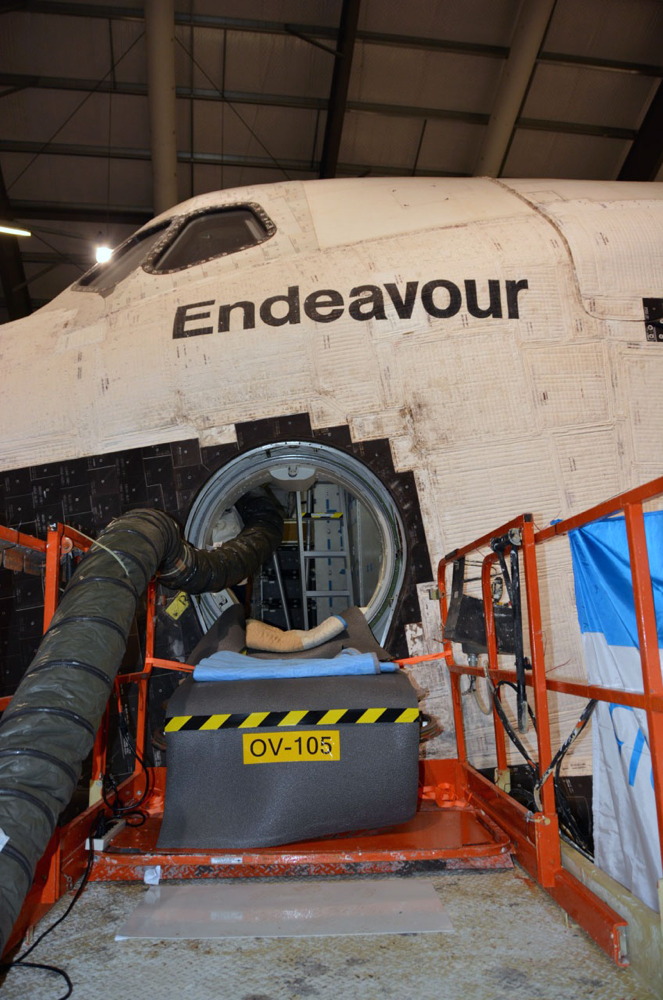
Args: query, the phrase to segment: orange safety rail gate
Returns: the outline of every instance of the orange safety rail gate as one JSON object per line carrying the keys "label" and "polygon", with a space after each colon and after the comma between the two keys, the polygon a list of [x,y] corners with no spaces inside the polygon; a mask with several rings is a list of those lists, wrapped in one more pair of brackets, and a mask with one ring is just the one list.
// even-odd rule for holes
{"label": "orange safety rail gate", "polygon": [[[557,692],[644,709],[648,724],[660,843],[663,851],[663,680],[660,667],[655,610],[645,534],[643,504],[663,495],[663,476],[537,532],[530,514],[525,514],[444,557],[438,565],[438,587],[443,625],[448,613],[446,570],[456,560],[489,545],[492,538],[505,536],[511,530],[520,531],[532,669],[526,675],[526,684],[532,689],[537,726],[536,731],[539,773],[545,775],[552,761],[548,692]],[[546,677],[536,547],[596,520],[622,513],[625,518],[637,622],[644,694],[593,685],[553,679]],[[451,641],[444,641],[450,675],[458,757],[464,773],[465,790],[511,838],[518,861],[618,964],[625,964],[621,930],[627,923],[562,866],[561,847],[551,772],[541,786],[541,811],[532,813],[508,795],[504,789],[488,780],[468,762],[460,684],[462,675],[485,676],[481,667],[454,663]],[[483,558],[481,579],[488,654],[488,673],[494,685],[501,681],[516,682],[516,672],[499,667],[491,585],[491,569],[498,556],[492,551]],[[507,771],[506,733],[497,712],[493,709],[497,773]]]}

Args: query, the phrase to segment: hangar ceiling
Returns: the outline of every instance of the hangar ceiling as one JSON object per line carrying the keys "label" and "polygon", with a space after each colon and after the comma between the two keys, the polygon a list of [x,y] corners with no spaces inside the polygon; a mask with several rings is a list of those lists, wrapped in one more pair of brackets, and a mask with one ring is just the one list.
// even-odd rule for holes
{"label": "hangar ceiling", "polygon": [[632,180],[663,180],[663,0],[161,0],[100,2],[96,0],[10,0],[0,3],[0,215],[32,230],[30,238],[0,236],[1,320],[21,316],[47,302],[92,265],[95,243],[117,245],[167,204],[216,189],[282,180],[337,176],[440,175],[524,176]]}

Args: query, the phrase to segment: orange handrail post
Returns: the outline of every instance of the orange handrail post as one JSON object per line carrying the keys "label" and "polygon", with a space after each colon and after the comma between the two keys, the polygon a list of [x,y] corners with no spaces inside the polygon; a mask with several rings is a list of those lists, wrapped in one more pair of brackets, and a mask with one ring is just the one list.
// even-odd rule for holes
{"label": "orange handrail post", "polygon": [[663,713],[652,709],[651,696],[663,696],[663,689],[657,631],[657,626],[643,513],[642,502],[624,504],[624,510],[629,551],[643,681],[655,794],[659,837],[659,846],[663,864]]}
{"label": "orange handrail post", "polygon": [[64,528],[62,524],[57,524],[49,527],[47,535],[46,548],[46,557],[44,589],[43,629],[45,633],[49,627],[57,606],[59,594],[60,562],[62,541],[64,533]]}
{"label": "orange handrail post", "polygon": [[[537,736],[539,771],[541,776],[546,772],[552,760],[551,734],[542,632],[540,596],[532,516],[524,515],[522,527],[522,550],[525,575],[525,590],[527,599],[533,692],[537,725]],[[541,789],[542,814],[543,822],[536,827],[537,862],[541,884],[548,888],[554,884],[556,872],[561,868],[561,849],[552,775],[548,776]]]}

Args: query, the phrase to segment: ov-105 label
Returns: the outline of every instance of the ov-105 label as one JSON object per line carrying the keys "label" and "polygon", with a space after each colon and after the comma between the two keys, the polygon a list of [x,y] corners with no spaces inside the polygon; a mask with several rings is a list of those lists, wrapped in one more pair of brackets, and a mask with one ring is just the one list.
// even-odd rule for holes
{"label": "ov-105 label", "polygon": [[340,731],[310,730],[297,730],[282,734],[277,733],[263,734],[242,734],[243,764],[277,763],[282,762],[314,762],[337,761],[341,760]]}

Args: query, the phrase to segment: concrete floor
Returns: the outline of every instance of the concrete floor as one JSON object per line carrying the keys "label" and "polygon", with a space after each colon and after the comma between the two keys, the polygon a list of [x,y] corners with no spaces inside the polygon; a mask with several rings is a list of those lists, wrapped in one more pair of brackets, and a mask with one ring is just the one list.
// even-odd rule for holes
{"label": "concrete floor", "polygon": [[[655,1000],[662,1000],[636,979],[632,970],[617,968],[521,869],[414,876],[432,881],[453,924],[454,933],[289,939],[256,938],[194,941],[114,940],[116,932],[147,890],[143,884],[95,883],[88,886],[68,918],[39,945],[29,960],[65,967],[73,982],[75,1000],[120,1000],[144,996],[146,1000],[349,1000],[405,1000]],[[55,1000],[67,993],[63,979],[31,969],[12,969],[0,990],[3,1000]],[[44,921],[40,930],[62,913],[71,898],[67,896]]]}

